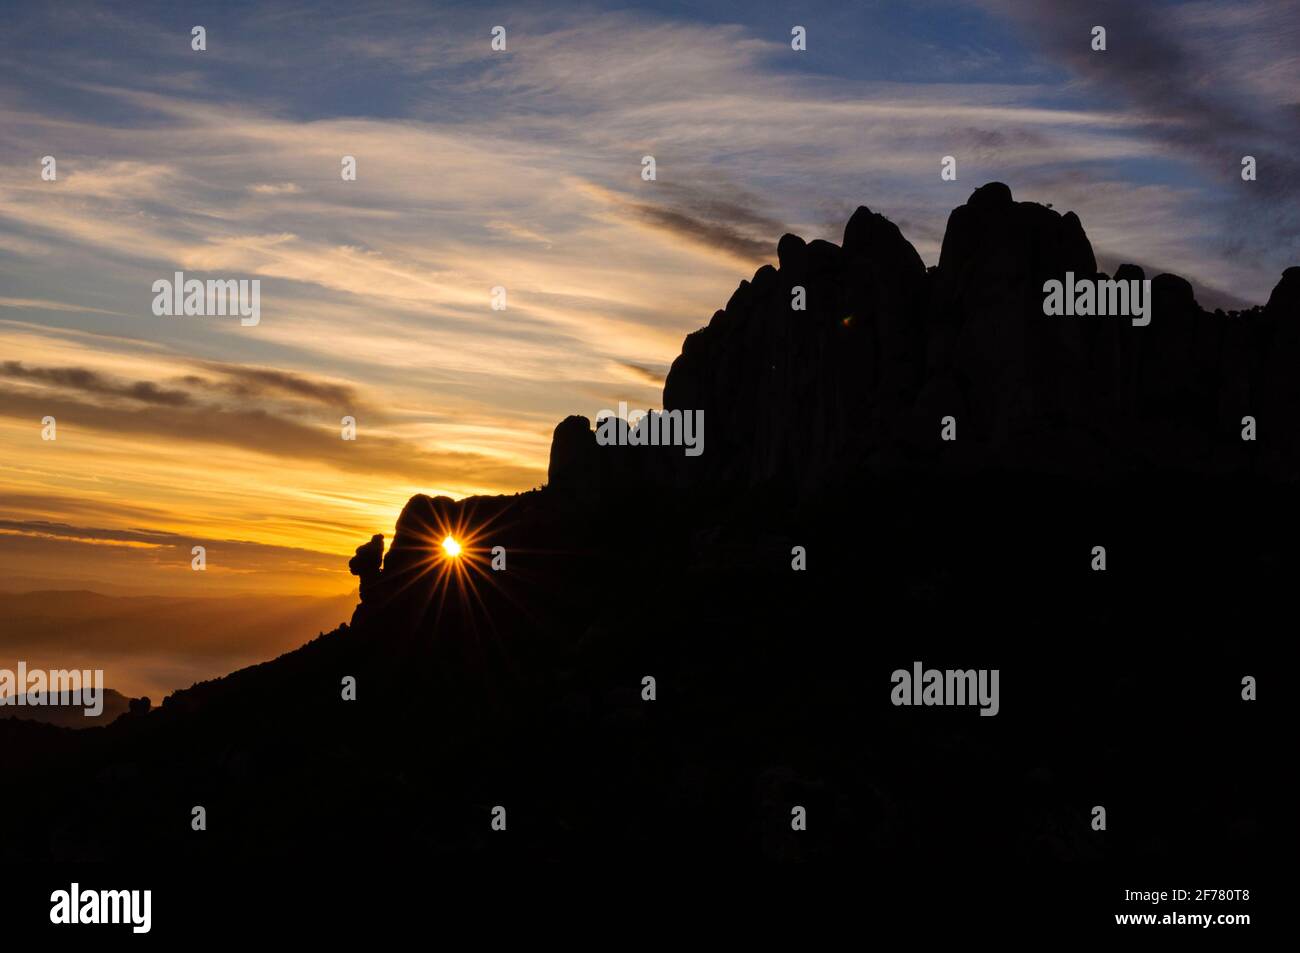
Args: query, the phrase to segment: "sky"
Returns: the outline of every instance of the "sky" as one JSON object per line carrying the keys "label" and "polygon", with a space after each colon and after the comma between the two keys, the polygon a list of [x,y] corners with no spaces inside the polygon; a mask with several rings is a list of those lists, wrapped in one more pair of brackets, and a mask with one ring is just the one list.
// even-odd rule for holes
{"label": "sky", "polygon": [[[387,535],[411,494],[515,493],[544,484],[551,431],[565,415],[659,405],[664,376],[682,344],[774,251],[782,232],[837,241],[852,210],[863,204],[892,218],[928,264],[936,264],[948,213],[984,181],[1006,181],[1017,197],[1077,211],[1105,269],[1127,260],[1193,278],[1204,305],[1262,304],[1284,268],[1300,262],[1300,2],[955,2],[555,4],[239,3],[24,4],[3,1],[0,23],[0,591],[77,587],[117,593],[342,595],[355,586],[345,561],[373,532]],[[262,320],[153,314],[153,283],[179,271],[188,277],[260,279]],[[1258,180],[1241,181],[1241,156],[1257,157]],[[1091,50],[1092,26],[1107,27],[1107,51]],[[192,546],[207,547],[207,571],[191,570]],[[357,440],[341,440],[342,416],[357,419]],[[945,155],[957,158],[957,181],[938,175]],[[806,27],[807,50],[791,49],[792,26]],[[355,182],[340,175],[343,155],[356,157]],[[206,50],[191,49],[193,26],[206,28]],[[491,49],[495,25],[506,27],[506,51]],[[42,157],[55,156],[57,179],[42,179]],[[57,440],[42,440],[43,417],[57,420]],[[655,181],[641,178],[644,155],[655,156]],[[492,309],[492,288],[506,288],[506,309]]]}

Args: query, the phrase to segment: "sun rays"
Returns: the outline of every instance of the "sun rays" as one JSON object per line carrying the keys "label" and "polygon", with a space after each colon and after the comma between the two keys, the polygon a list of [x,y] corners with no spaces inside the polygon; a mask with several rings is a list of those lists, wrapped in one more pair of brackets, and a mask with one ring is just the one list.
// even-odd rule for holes
{"label": "sun rays", "polygon": [[398,533],[384,560],[387,600],[433,638],[465,638],[485,649],[490,645],[503,658],[509,659],[515,650],[502,641],[502,629],[543,625],[557,566],[572,565],[571,560],[583,558],[582,548],[575,550],[566,533],[550,537],[547,509],[525,495],[511,499],[487,498],[454,502],[444,498],[417,497],[403,510]]}
{"label": "sun rays", "polygon": [[485,526],[471,526],[471,517],[462,515],[452,518],[436,513],[433,525],[423,527],[417,539],[420,555],[414,565],[415,572],[407,583],[428,587],[429,595],[439,603],[439,613],[447,597],[454,597],[466,605],[472,602],[483,606],[480,586],[488,581],[490,545],[484,536]]}
{"label": "sun rays", "polygon": [[416,557],[403,572],[402,590],[413,589],[424,594],[426,611],[431,605],[434,611],[435,622],[442,619],[446,610],[453,609],[477,631],[480,621],[491,627],[492,615],[484,596],[489,586],[514,601],[494,576],[506,568],[506,548],[493,539],[503,530],[499,524],[500,512],[482,520],[474,507],[459,508],[455,515],[436,509],[423,518],[421,528],[415,536]]}

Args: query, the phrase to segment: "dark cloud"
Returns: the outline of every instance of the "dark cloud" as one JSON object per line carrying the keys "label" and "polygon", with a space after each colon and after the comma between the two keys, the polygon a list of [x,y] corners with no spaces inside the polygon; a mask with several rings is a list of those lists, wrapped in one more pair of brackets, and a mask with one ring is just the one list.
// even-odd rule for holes
{"label": "dark cloud", "polygon": [[780,221],[759,211],[762,205],[761,197],[736,186],[725,183],[713,183],[706,186],[689,187],[674,183],[662,183],[659,189],[672,197],[672,203],[679,207],[688,207],[693,214],[705,220],[727,224],[739,230],[749,229],[762,234],[769,234],[785,227]]}
{"label": "dark cloud", "polygon": [[298,373],[269,368],[234,365],[214,362],[202,362],[201,366],[210,372],[219,375],[221,379],[216,381],[192,375],[182,379],[187,383],[212,389],[243,398],[253,398],[265,396],[285,396],[313,401],[325,405],[347,409],[357,407],[356,390],[351,386],[312,378]]}
{"label": "dark cloud", "polygon": [[198,406],[214,396],[247,401],[260,401],[285,398],[337,409],[340,414],[365,415],[373,422],[378,422],[381,415],[359,399],[356,390],[350,385],[322,380],[298,373],[271,368],[236,365],[210,361],[194,362],[213,376],[207,377],[191,374],[170,380],[163,386],[151,381],[124,381],[85,367],[39,367],[12,360],[0,363],[0,376],[41,384],[55,389],[124,399],[157,406],[178,407]]}
{"label": "dark cloud", "polygon": [[635,374],[647,383],[656,386],[662,385],[666,376],[666,370],[656,370],[634,362],[619,361],[619,365]]}
{"label": "dark cloud", "polygon": [[777,239],[788,229],[783,223],[761,212],[762,202],[758,197],[725,183],[688,187],[664,182],[658,190],[665,195],[666,201],[658,203],[627,201],[624,205],[641,219],[654,227],[712,249],[725,251],[747,262],[764,262],[774,259]]}
{"label": "dark cloud", "polygon": [[654,226],[694,242],[711,248],[724,250],[742,259],[752,262],[764,261],[773,257],[775,245],[774,239],[759,239],[750,237],[739,230],[731,223],[723,221],[708,221],[682,210],[655,206],[641,203],[632,203],[631,207],[646,221]]}
{"label": "dark cloud", "polygon": [[[1200,30],[1217,30],[1221,42],[1191,44],[1178,19],[1184,12],[1175,4],[1140,4],[1125,0],[1103,0],[1083,5],[1074,0],[976,0],[982,6],[1006,17],[1040,45],[1048,60],[1074,73],[1099,105],[1116,101],[1151,122],[1145,132],[1168,145],[1167,158],[1189,157],[1209,178],[1233,187],[1231,206],[1250,212],[1224,211],[1231,227],[1251,230],[1249,243],[1258,250],[1276,250],[1280,241],[1293,245],[1300,220],[1300,125],[1295,122],[1296,103],[1267,103],[1241,74],[1242,58],[1257,52],[1261,60],[1254,66],[1300,72],[1300,4],[1292,0],[1251,7],[1249,32],[1228,5],[1207,9],[1221,19]],[[1275,47],[1256,49],[1266,33],[1296,36],[1290,54],[1278,60]],[[1259,180],[1247,184],[1239,179],[1243,155],[1255,155],[1259,166]],[[1099,53],[1091,50],[1091,31],[1096,24],[1107,28],[1107,50]]]}
{"label": "dark cloud", "polygon": [[49,414],[56,417],[62,429],[83,427],[113,434],[151,436],[178,443],[220,444],[277,457],[321,463],[347,471],[398,477],[419,485],[437,485],[451,488],[480,486],[526,489],[542,482],[538,469],[504,463],[481,454],[429,451],[410,442],[393,437],[365,434],[365,419],[358,417],[360,435],[353,441],[342,440],[338,418],[314,426],[258,408],[186,407],[115,408],[55,394],[41,395],[0,387],[0,415],[36,421]]}
{"label": "dark cloud", "polygon": [[151,381],[123,382],[112,379],[90,369],[78,367],[30,367],[18,361],[7,361],[0,365],[0,374],[10,378],[37,382],[67,389],[105,396],[121,397],[144,403],[167,406],[182,406],[191,403],[191,396],[182,390],[163,390]]}

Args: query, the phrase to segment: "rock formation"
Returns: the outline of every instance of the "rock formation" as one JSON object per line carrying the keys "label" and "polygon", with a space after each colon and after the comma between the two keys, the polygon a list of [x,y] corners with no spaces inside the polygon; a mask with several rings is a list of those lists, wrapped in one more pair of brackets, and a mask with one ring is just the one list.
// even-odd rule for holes
{"label": "rock formation", "polygon": [[[777,245],[778,268],[763,266],[704,327],[688,335],[664,385],[665,407],[704,409],[711,440],[704,459],[679,464],[691,487],[777,485],[806,490],[840,482],[852,474],[910,468],[1026,467],[1051,472],[1117,472],[1153,463],[1205,470],[1214,454],[1217,466],[1265,466],[1275,478],[1292,479],[1297,473],[1294,456],[1251,455],[1239,437],[1243,415],[1300,413],[1300,391],[1291,372],[1300,358],[1300,269],[1288,268],[1265,308],[1222,316],[1201,310],[1186,279],[1164,273],[1152,279],[1153,323],[1138,329],[1121,317],[1045,317],[1043,282],[1066,274],[1099,279],[1094,253],[1077,215],[1014,199],[1007,185],[991,183],[978,189],[949,218],[938,266],[927,272],[915,250],[888,219],[861,206],[846,225],[842,246],[785,235]],[[939,443],[940,419],[955,417],[960,439],[949,449]],[[1124,264],[1115,278],[1143,280],[1142,269]],[[805,288],[807,311],[791,309],[795,287]],[[565,421],[565,442],[577,446],[576,424]]]}

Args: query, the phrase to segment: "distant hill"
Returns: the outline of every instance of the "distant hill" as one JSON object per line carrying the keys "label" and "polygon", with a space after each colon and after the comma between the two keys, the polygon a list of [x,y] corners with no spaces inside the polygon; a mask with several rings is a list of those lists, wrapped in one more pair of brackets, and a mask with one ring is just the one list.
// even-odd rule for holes
{"label": "distant hill", "polygon": [[0,718],[26,719],[47,724],[76,729],[96,727],[108,724],[129,710],[131,699],[112,689],[105,689],[102,710],[98,716],[90,716],[86,714],[84,705],[26,705],[26,696],[19,696],[17,704],[0,707]]}

